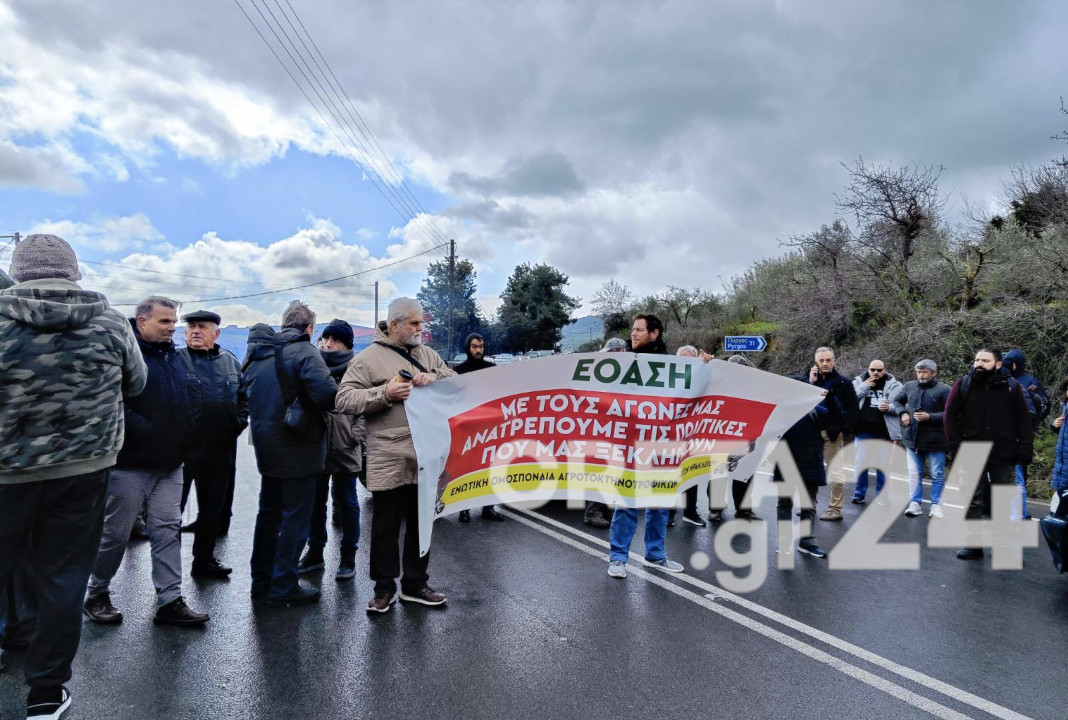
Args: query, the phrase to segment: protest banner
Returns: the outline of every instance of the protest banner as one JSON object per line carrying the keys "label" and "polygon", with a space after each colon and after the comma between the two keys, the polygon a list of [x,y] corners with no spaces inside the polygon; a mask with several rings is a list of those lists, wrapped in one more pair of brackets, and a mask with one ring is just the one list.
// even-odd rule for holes
{"label": "protest banner", "polygon": [[558,355],[446,379],[413,391],[405,406],[418,459],[420,547],[424,554],[429,548],[433,520],[443,515],[495,503],[575,498],[613,502],[633,507],[664,507],[673,505],[679,492],[716,474],[747,479],[770,448],[792,424],[822,400],[821,389],[741,365],[661,355],[614,353]]}

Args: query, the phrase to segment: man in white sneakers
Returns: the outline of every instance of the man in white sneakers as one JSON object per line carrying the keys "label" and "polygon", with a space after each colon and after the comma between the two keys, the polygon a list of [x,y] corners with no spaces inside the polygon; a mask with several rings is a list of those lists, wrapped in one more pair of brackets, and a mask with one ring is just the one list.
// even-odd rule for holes
{"label": "man in white sneakers", "polygon": [[924,359],[916,363],[915,370],[917,379],[906,383],[893,399],[893,409],[900,419],[902,442],[906,446],[911,498],[905,515],[912,517],[922,514],[923,487],[922,478],[925,467],[929,466],[932,480],[930,517],[939,518],[943,516],[940,500],[945,483],[945,474],[947,441],[944,426],[944,414],[951,387],[937,380],[938,367],[934,360]]}

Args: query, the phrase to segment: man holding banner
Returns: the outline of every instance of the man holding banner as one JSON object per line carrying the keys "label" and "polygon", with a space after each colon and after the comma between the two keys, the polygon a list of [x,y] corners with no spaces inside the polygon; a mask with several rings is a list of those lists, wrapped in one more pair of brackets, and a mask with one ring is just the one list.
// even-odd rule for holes
{"label": "man holding banner", "polygon": [[[608,570],[609,576],[622,579],[627,577],[626,565],[629,555],[629,549],[637,527],[637,509],[620,506],[614,512],[610,530],[610,560]],[[646,508],[645,513],[645,559],[648,564],[669,572],[681,573],[684,569],[680,563],[667,558],[664,547],[669,510],[665,508]],[[639,314],[634,317],[631,334],[631,350],[636,353],[668,355],[667,348],[663,338],[663,325],[659,318],[650,314]]]}
{"label": "man holding banner", "polygon": [[370,575],[375,584],[375,593],[367,607],[368,613],[386,613],[397,599],[396,578],[401,573],[401,560],[398,545],[402,523],[405,527],[400,600],[431,606],[444,605],[446,597],[428,586],[429,553],[420,557],[417,481],[418,465],[405,406],[413,387],[426,386],[441,378],[455,375],[437,353],[421,344],[423,307],[411,298],[398,298],[389,305],[387,321],[379,325],[372,344],[357,355],[350,364],[338,389],[335,409],[339,412],[365,416],[367,424],[367,486],[373,495],[370,554]]}

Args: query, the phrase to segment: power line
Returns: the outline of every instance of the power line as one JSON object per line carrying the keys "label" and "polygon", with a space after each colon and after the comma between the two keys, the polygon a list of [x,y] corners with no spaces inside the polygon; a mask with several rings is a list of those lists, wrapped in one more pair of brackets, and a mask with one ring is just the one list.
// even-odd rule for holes
{"label": "power line", "polygon": [[[449,243],[443,243],[418,253],[371,269],[337,277],[282,289],[249,294],[188,300],[181,300],[182,304],[193,303],[201,303],[258,297],[318,286],[367,274],[411,260],[443,247]],[[136,303],[116,303],[115,306],[123,306],[136,305]]]}
{"label": "power line", "polygon": [[[317,105],[262,32],[238,0],[233,0],[239,9],[284,70],[319,116],[353,161],[369,172],[368,178],[379,193],[406,223],[414,220],[416,228],[433,237],[435,233],[428,233],[424,226],[418,225],[422,216],[410,217],[395,204],[380,184],[385,182],[371,163],[361,163],[350,148],[353,143],[347,141],[340,136]],[[335,122],[344,131],[346,126],[329,107],[337,107],[326,100],[312,84],[307,75],[301,68],[273,25],[268,20],[254,0],[249,0],[261,19],[274,35],[278,43],[289,57],[298,73],[302,75],[310,88],[330,114],[334,116]],[[285,30],[279,25],[284,35]],[[297,49],[290,38],[290,43]]]}
{"label": "power line", "polygon": [[[79,262],[87,263],[97,265],[119,268],[130,271],[142,272],[209,281],[219,281],[238,284],[245,284],[263,287],[282,287],[281,283],[267,283],[206,276],[193,275],[167,271],[163,271],[139,267],[133,267],[111,262],[88,260],[79,258]],[[373,285],[360,285],[356,287],[373,287]],[[113,274],[105,277],[116,277]]]}
{"label": "power line", "polygon": [[[303,32],[314,48],[316,54],[325,66],[338,90],[335,94],[344,100],[351,112],[350,118],[353,114],[362,133],[365,131],[365,136],[374,147],[386,168],[391,171],[399,186],[419,211],[428,214],[402,177],[395,169],[384,152],[374,135],[357,110],[331,67],[290,2],[290,0],[285,0],[287,6]],[[294,27],[294,32],[300,37]],[[317,60],[315,65],[319,67]],[[316,56],[312,56],[314,61]],[[278,4],[278,0],[274,1]]]}

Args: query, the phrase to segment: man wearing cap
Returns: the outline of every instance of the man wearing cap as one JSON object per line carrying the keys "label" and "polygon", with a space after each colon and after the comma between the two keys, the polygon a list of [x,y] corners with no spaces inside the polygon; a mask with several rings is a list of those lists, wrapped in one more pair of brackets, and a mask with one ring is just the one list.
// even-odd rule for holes
{"label": "man wearing cap", "polygon": [[145,386],[147,371],[131,327],[102,294],[83,290],[77,283],[81,276],[74,250],[58,236],[34,234],[15,247],[9,271],[16,285],[0,291],[0,436],[0,587],[5,586],[16,564],[20,564],[35,590],[38,620],[23,667],[28,686],[27,717],[60,717],[70,705],[70,692],[65,688],[81,636],[81,601],[101,537],[110,474],[123,443],[123,399],[139,394]]}
{"label": "man wearing cap", "polygon": [[944,428],[944,414],[951,387],[937,380],[938,367],[933,360],[923,359],[915,365],[917,380],[906,382],[893,399],[893,409],[900,419],[902,442],[906,446],[911,498],[910,503],[905,512],[906,516],[915,517],[922,513],[923,486],[921,481],[924,469],[929,463],[932,482],[930,497],[931,506],[929,516],[933,518],[943,517],[940,499],[945,483],[945,475],[947,440]]}
{"label": "man wearing cap", "polygon": [[237,438],[248,425],[248,407],[238,359],[216,343],[220,334],[221,317],[214,312],[199,310],[183,316],[186,346],[178,350],[178,355],[184,364],[194,416],[191,440],[185,459],[181,508],[184,509],[190,486],[195,483],[198,509],[192,552],[193,560],[191,575],[198,578],[221,579],[229,576],[233,569],[220,563],[214,556],[215,544],[221,523],[226,492],[235,471]]}
{"label": "man wearing cap", "polygon": [[[466,338],[465,350],[467,359],[455,367],[454,371],[458,374],[464,374],[475,371],[496,367],[495,363],[488,361],[484,359],[485,347],[485,341],[482,335],[478,333],[472,333]],[[481,515],[484,520],[503,521],[507,518],[491,505],[483,506]],[[470,522],[470,510],[465,509],[459,512],[458,521],[462,523]]]}

